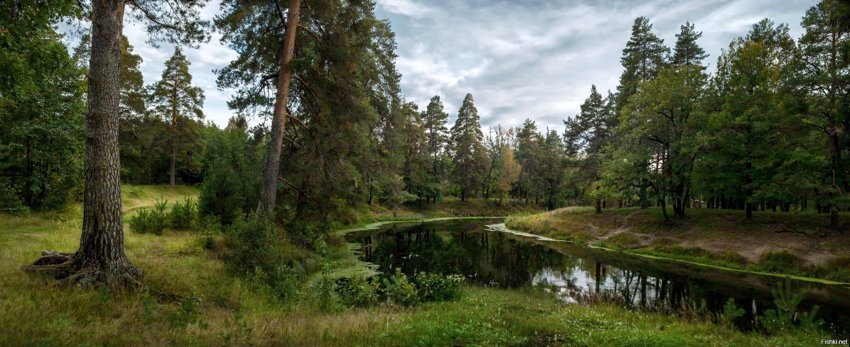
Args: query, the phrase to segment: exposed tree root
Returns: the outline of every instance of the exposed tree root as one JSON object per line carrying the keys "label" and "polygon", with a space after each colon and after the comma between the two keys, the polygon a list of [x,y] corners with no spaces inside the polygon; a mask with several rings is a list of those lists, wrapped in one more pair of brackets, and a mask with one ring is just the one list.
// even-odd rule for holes
{"label": "exposed tree root", "polygon": [[142,272],[126,260],[108,263],[84,260],[79,258],[74,254],[51,251],[43,251],[41,257],[32,264],[23,266],[23,270],[28,273],[48,275],[57,280],[60,285],[74,285],[86,287],[98,285],[105,285],[112,289],[119,290],[128,290],[137,288],[142,286],[141,282]]}

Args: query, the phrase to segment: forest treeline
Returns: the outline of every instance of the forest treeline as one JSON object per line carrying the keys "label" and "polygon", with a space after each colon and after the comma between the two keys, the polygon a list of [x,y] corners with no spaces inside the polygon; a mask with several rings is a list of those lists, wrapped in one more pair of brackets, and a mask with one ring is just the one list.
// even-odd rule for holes
{"label": "forest treeline", "polygon": [[[850,23],[847,4],[824,0],[802,15],[803,36],[791,37],[788,26],[763,19],[718,54],[713,70],[708,68],[708,54],[698,45],[701,33],[695,24],[683,23],[672,47],[665,44],[645,16],[636,19],[621,57],[623,69],[617,89],[603,94],[593,85],[578,114],[566,118],[564,129],[540,129],[531,118],[516,128],[496,126],[483,130],[472,94],[466,94],[458,111],[446,110],[441,100],[461,95],[434,96],[427,105],[417,105],[403,98],[396,63],[396,41],[388,21],[376,19],[372,0],[314,1],[300,13],[294,56],[287,68],[293,70],[278,182],[277,215],[280,219],[326,221],[325,216],[359,204],[431,204],[446,198],[479,198],[501,203],[537,204],[551,209],[568,205],[594,205],[598,209],[625,206],[662,206],[665,216],[684,218],[688,207],[743,209],[748,219],[755,210],[813,210],[830,214],[835,228],[839,211],[850,208]],[[203,91],[192,84],[187,57],[176,47],[159,81],[146,86],[139,71],[141,60],[124,37],[121,44],[120,157],[122,182],[145,184],[201,184],[200,209],[227,222],[257,207],[269,130],[267,124],[248,126],[272,114],[286,20],[278,3],[225,0],[211,26],[239,56],[217,72],[219,87],[237,91],[227,104],[235,113],[224,130],[203,119]],[[86,35],[70,54],[52,25],[61,15],[53,14],[40,21],[4,21],[0,41],[0,90],[0,201],[5,209],[50,209],[81,195],[87,65],[91,43]]]}

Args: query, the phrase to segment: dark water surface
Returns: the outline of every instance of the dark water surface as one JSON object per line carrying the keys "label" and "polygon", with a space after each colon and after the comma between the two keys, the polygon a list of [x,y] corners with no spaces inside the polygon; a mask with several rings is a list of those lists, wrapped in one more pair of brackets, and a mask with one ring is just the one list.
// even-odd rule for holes
{"label": "dark water surface", "polygon": [[508,288],[536,286],[552,292],[568,303],[584,302],[589,299],[611,301],[630,308],[642,308],[671,313],[687,311],[720,312],[728,299],[733,298],[737,306],[747,311],[736,323],[742,330],[754,327],[754,317],[775,306],[771,289],[783,284],[806,295],[798,309],[808,311],[814,304],[819,306],[818,317],[825,321],[828,329],[842,333],[850,331],[850,287],[787,280],[781,278],[726,271],[666,261],[659,261],[578,246],[570,243],[542,241],[492,230],[488,226],[503,220],[455,220],[436,222],[392,224],[379,229],[358,232],[347,235],[348,241],[361,244],[361,258],[377,265],[382,272],[392,272],[397,268],[410,276],[420,271],[447,274],[463,274],[471,281],[490,286]]}

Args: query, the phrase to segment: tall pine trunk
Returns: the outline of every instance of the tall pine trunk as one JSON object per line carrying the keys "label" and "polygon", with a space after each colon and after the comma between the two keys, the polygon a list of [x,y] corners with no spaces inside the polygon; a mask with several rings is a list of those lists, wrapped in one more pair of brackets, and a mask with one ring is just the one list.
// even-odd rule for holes
{"label": "tall pine trunk", "polygon": [[51,273],[59,280],[83,284],[105,283],[109,286],[119,288],[136,286],[142,273],[130,263],[125,254],[121,210],[120,169],[118,136],[119,118],[121,38],[124,4],[122,0],[94,0],[92,4],[92,45],[90,61],[86,121],[86,130],[83,217],[82,232],[78,251],[70,258],[47,254],[26,269]]}
{"label": "tall pine trunk", "polygon": [[177,135],[177,112],[176,108],[177,106],[176,93],[177,91],[175,87],[172,92],[172,108],[171,131],[171,147],[170,170],[170,186],[175,186],[176,182],[176,169]]}
{"label": "tall pine trunk", "polygon": [[274,210],[276,202],[277,185],[285,125],[287,114],[287,103],[291,80],[292,72],[288,65],[292,60],[300,10],[300,0],[289,0],[284,47],[280,59],[276,97],[272,118],[271,134],[264,172],[263,182],[258,209],[262,213],[269,213]]}

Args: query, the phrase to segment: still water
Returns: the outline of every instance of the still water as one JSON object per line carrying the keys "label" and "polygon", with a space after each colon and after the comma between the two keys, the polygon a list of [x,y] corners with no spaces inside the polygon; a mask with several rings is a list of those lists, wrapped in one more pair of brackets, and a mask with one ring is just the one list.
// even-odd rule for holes
{"label": "still water", "polygon": [[795,281],[779,278],[719,270],[666,261],[646,259],[613,252],[591,249],[564,242],[544,241],[501,232],[491,227],[503,220],[454,220],[437,222],[392,224],[381,228],[348,234],[348,241],[361,244],[359,252],[363,260],[377,265],[381,272],[390,273],[398,269],[409,275],[424,271],[445,274],[462,274],[471,281],[487,286],[506,288],[533,286],[552,292],[566,303],[576,304],[590,300],[602,300],[617,303],[628,308],[653,310],[672,314],[686,312],[720,312],[729,297],[747,312],[734,323],[742,329],[753,329],[757,316],[774,307],[771,289],[783,285],[806,295],[798,309],[807,311],[814,305],[819,306],[818,317],[824,320],[828,329],[839,332],[850,332],[850,287]]}

